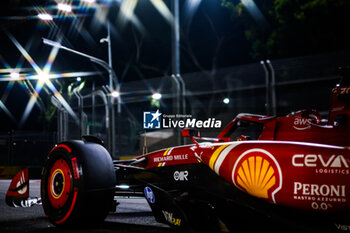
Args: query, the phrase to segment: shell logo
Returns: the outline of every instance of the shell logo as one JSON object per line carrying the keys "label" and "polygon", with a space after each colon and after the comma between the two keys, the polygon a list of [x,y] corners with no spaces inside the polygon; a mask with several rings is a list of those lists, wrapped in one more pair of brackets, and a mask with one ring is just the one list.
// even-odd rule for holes
{"label": "shell logo", "polygon": [[275,202],[275,194],[281,189],[282,185],[282,173],[280,167],[278,163],[272,154],[265,150],[261,149],[251,149],[241,154],[234,165],[232,172],[232,180],[235,185],[239,188],[256,197],[268,199]]}

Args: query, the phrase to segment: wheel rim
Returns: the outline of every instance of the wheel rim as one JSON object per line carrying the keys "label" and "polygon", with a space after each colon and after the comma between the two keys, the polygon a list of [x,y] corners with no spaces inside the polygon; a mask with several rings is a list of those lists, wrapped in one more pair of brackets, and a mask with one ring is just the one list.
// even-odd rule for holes
{"label": "wheel rim", "polygon": [[66,161],[63,159],[57,159],[59,160],[55,161],[51,169],[50,168],[50,173],[48,185],[48,192],[49,200],[51,204],[53,207],[58,209],[64,206],[67,201],[71,191],[72,178],[70,168]]}

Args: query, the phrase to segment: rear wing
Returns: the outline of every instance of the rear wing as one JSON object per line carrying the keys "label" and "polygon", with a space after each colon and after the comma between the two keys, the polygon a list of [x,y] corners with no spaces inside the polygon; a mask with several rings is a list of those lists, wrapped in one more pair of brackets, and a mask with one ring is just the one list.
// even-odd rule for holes
{"label": "rear wing", "polygon": [[339,70],[342,77],[342,78],[339,84],[332,91],[331,104],[331,108],[330,108],[328,125],[342,125],[349,124],[350,112],[350,67],[346,67],[344,68],[340,68]]}

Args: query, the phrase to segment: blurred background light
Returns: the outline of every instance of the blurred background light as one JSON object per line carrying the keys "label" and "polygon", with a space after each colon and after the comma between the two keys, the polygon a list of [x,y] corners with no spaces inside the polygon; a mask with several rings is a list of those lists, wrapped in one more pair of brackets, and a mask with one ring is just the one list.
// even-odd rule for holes
{"label": "blurred background light", "polygon": [[44,72],[40,72],[37,76],[38,80],[39,80],[45,83],[49,80],[50,77],[48,73]]}
{"label": "blurred background light", "polygon": [[112,91],[111,94],[114,98],[118,98],[120,96],[120,92],[116,91]]}
{"label": "blurred background light", "polygon": [[156,100],[160,100],[162,97],[163,96],[159,93],[155,93],[152,95],[152,99]]}
{"label": "blurred background light", "polygon": [[57,6],[58,10],[60,10],[66,12],[71,12],[72,10],[72,9],[71,5],[64,3],[58,3]]}
{"label": "blurred background light", "polygon": [[50,14],[44,13],[40,13],[37,15],[39,19],[46,21],[50,21],[53,20],[52,16]]}
{"label": "blurred background light", "polygon": [[10,74],[11,78],[16,79],[18,79],[20,76],[21,75],[17,72],[11,72]]}
{"label": "blurred background light", "polygon": [[226,97],[226,98],[223,99],[223,103],[225,104],[229,104],[230,103],[230,99]]}

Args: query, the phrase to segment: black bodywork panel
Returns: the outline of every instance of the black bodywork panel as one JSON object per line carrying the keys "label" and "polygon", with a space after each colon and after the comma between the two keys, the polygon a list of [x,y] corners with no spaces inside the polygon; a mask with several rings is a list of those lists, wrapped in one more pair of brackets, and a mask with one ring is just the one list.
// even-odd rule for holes
{"label": "black bodywork panel", "polygon": [[[266,202],[266,201],[252,196],[236,188],[216,174],[207,166],[201,163],[196,164],[187,164],[153,168],[149,169],[125,165],[115,165],[118,186],[127,184],[130,188],[127,190],[116,189],[116,195],[145,196],[157,221],[186,231],[205,232],[257,232],[263,229],[275,232],[293,232],[297,231],[314,232],[319,228],[319,232],[327,232],[335,227],[328,224],[330,219],[325,219],[322,214],[303,212]],[[144,189],[151,190],[153,196],[153,200],[147,197],[148,192]],[[291,228],[285,229],[290,223],[294,224]]]}

